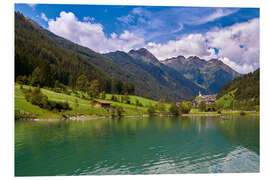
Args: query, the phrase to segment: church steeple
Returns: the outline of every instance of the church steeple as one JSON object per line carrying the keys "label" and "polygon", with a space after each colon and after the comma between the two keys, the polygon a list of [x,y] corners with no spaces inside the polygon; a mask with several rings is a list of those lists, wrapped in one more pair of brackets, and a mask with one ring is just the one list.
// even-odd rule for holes
{"label": "church steeple", "polygon": [[199,95],[197,96],[201,97],[202,95],[200,91],[199,90]]}

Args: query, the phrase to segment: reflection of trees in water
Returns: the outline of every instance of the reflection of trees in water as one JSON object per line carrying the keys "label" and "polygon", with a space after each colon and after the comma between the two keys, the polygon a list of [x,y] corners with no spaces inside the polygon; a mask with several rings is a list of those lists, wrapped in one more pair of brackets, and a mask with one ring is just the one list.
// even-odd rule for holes
{"label": "reflection of trees in water", "polygon": [[217,127],[219,128],[220,134],[226,138],[227,139],[236,144],[244,147],[259,154],[259,116],[230,116],[226,117],[226,120],[223,120],[217,121]]}
{"label": "reflection of trees in water", "polygon": [[182,117],[180,123],[180,129],[183,130],[187,130],[193,128],[198,132],[200,132],[208,129],[215,128],[215,125],[216,117],[212,117],[198,116],[188,116],[186,117]]}

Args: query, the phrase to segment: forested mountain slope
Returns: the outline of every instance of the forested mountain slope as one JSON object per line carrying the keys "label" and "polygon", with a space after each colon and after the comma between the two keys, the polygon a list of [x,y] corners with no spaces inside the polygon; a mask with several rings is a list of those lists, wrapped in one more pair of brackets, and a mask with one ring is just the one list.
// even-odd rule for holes
{"label": "forested mountain slope", "polygon": [[135,74],[140,78],[144,79],[145,86],[152,88],[153,93],[157,95],[160,94],[167,99],[174,101],[175,99],[179,100],[192,98],[192,96],[196,96],[199,91],[208,92],[204,89],[199,87],[189,80],[183,77],[180,73],[169,67],[159,62],[150,52],[143,48],[142,48],[138,50],[132,50],[128,53],[118,51],[105,54],[105,56],[111,59],[116,63],[122,67]]}
{"label": "forested mountain slope", "polygon": [[[197,94],[199,90],[206,91],[185,78],[178,72],[161,63],[150,53],[145,48],[140,51],[134,51],[126,54],[125,60],[121,54],[119,59],[115,60],[115,58],[103,55],[95,52],[88,48],[76,44],[70,41],[56,35],[44,29],[31,19],[25,17],[16,11],[15,16],[15,78],[19,78],[32,85],[49,86],[54,86],[57,81],[69,87],[76,88],[79,77],[84,76],[79,80],[86,79],[88,83],[94,80],[98,80],[101,90],[111,93],[123,93],[120,88],[118,92],[113,91],[113,85],[117,86],[126,83],[131,83],[135,88],[135,94],[141,96],[156,99],[164,98],[171,101],[177,101],[191,98]],[[119,62],[121,59],[130,65],[125,66]]]}
{"label": "forested mountain slope", "polygon": [[232,81],[224,85],[219,92],[217,96],[217,98],[219,98],[231,91],[233,90],[237,90],[236,91],[234,94],[234,98],[237,100],[247,100],[252,99],[258,104],[259,104],[260,90],[260,69],[257,69],[257,70],[251,73],[249,73],[241,77],[238,77],[236,78]]}

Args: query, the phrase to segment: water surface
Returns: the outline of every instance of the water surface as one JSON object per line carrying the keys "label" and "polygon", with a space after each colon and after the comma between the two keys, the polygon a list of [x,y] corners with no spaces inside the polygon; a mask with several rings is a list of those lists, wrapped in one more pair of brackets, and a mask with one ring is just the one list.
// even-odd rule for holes
{"label": "water surface", "polygon": [[227,172],[231,173],[244,172],[259,172],[259,116],[229,116],[224,119],[217,117],[183,117],[179,118],[167,117],[142,118],[103,119],[79,121],[15,121],[15,176],[39,176],[62,175],[89,175],[122,174],[153,174],[198,173],[220,173]]}

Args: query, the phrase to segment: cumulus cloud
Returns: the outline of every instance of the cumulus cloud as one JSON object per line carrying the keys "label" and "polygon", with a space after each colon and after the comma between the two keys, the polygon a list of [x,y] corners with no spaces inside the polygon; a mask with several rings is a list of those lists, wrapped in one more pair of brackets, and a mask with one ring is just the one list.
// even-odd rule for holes
{"label": "cumulus cloud", "polygon": [[169,41],[165,44],[159,44],[153,43],[151,42],[147,44],[146,48],[148,49],[156,56],[160,59],[163,59],[171,57],[180,55],[187,56],[191,56],[195,55],[201,57],[208,56],[212,54],[208,51],[206,40],[205,37],[201,34],[191,34],[186,36],[185,36],[178,40],[171,40]]}
{"label": "cumulus cloud", "polygon": [[145,43],[143,38],[139,37],[132,33],[126,30],[121,34],[111,33],[110,37],[106,37],[103,30],[103,26],[98,23],[92,23],[88,21],[86,22],[79,21],[75,15],[71,12],[65,12],[63,11],[55,20],[51,19],[48,22],[48,29],[52,32],[56,34],[72,41],[101,53],[104,53],[118,50],[127,51],[135,47],[140,47]]}
{"label": "cumulus cloud", "polygon": [[[246,73],[254,70],[259,67],[259,18],[254,19],[243,23],[238,23],[226,28],[220,29],[216,28],[204,34],[191,34],[184,36],[177,40],[172,40],[167,42],[163,44],[159,44],[151,42],[146,45],[146,48],[150,50],[154,55],[161,59],[169,58],[174,56],[183,55],[187,57],[193,55],[198,56],[207,60],[214,58],[220,59],[225,63],[236,70],[241,73]],[[215,48],[219,51],[216,53],[214,48]]]}
{"label": "cumulus cloud", "polygon": [[[215,28],[205,33],[196,33],[179,36],[176,40],[170,40],[161,44],[150,40],[146,45],[145,39],[136,34],[144,34],[147,29],[140,28],[136,31],[124,30],[121,34],[113,33],[109,35],[105,35],[102,24],[91,22],[94,20],[89,17],[84,17],[82,21],[78,20],[76,16],[71,12],[63,12],[55,19],[48,19],[44,13],[41,14],[42,19],[48,22],[48,29],[52,32],[67,39],[101,53],[105,53],[115,51],[117,50],[128,51],[135,48],[145,47],[156,56],[160,60],[181,55],[186,57],[195,56],[208,60],[214,58],[218,58],[231,67],[241,73],[246,73],[254,70],[259,67],[259,19],[256,18],[247,22],[237,23],[229,27],[223,28]],[[141,19],[137,19],[137,21],[143,21],[152,16],[149,12],[141,8],[133,8],[133,14],[140,14]],[[232,13],[231,11],[223,10],[222,12],[217,11],[217,14],[204,19],[210,20],[217,18],[227,13]],[[151,22],[153,26],[160,27],[162,23],[159,20],[155,23]],[[176,28],[179,32],[183,29],[183,25],[179,23]],[[151,31],[152,36],[157,36],[155,31]],[[124,21],[132,21],[131,16],[130,19],[121,19]],[[164,32],[157,32],[158,34],[162,34]],[[144,22],[145,26],[148,22]]]}
{"label": "cumulus cloud", "polygon": [[225,57],[239,65],[243,67],[243,69],[238,71],[245,72],[251,69],[254,70],[259,67],[259,19],[256,18],[247,22],[242,23],[238,23],[230,27],[222,29],[216,29],[207,33],[206,36],[208,40],[208,45],[215,47],[219,50],[218,56],[222,58]]}

